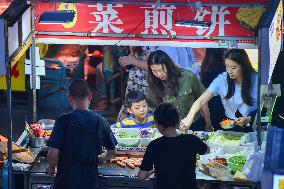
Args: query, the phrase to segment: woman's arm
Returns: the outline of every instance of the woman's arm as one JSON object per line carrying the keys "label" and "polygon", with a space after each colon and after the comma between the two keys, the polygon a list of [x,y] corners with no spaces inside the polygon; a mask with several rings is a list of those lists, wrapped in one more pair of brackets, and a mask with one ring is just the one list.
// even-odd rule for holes
{"label": "woman's arm", "polygon": [[119,61],[120,65],[123,67],[130,65],[132,65],[139,68],[143,70],[146,70],[146,72],[148,68],[147,61],[143,60],[140,60],[136,58],[133,56],[124,56],[120,58]]}
{"label": "woman's arm", "polygon": [[[180,124],[180,130],[185,131],[189,129],[189,128],[192,124],[194,117],[199,110],[206,104],[207,104],[209,100],[213,97],[213,94],[207,90],[193,103],[193,104],[186,118],[183,119]],[[210,118],[210,114],[209,114],[208,105],[207,107],[207,111],[205,106],[205,111],[206,111],[208,115],[205,116],[207,116],[209,115],[209,120]],[[208,117],[206,118],[207,120],[208,118]]]}
{"label": "woman's arm", "polygon": [[213,130],[210,117],[210,112],[208,107],[208,103],[206,103],[201,107],[201,111],[203,115],[205,122],[207,131],[208,130]]}

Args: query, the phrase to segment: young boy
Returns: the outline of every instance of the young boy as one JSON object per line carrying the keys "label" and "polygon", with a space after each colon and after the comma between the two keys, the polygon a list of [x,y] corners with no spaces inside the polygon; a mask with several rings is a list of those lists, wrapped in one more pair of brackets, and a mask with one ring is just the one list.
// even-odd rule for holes
{"label": "young boy", "polygon": [[[155,172],[156,180],[156,189],[197,189],[196,182],[196,176],[195,172],[196,166],[196,155],[198,154],[202,155],[210,151],[207,145],[194,135],[182,134],[175,129],[179,122],[179,115],[176,108],[172,105],[167,103],[162,103],[155,109],[154,116],[158,129],[163,136],[152,141],[147,148],[138,175],[138,179],[145,179]],[[155,170],[152,169],[154,165]]]}
{"label": "young boy", "polygon": [[155,128],[156,126],[153,115],[149,114],[148,111],[148,105],[146,100],[146,96],[142,92],[138,91],[131,91],[127,93],[125,105],[127,109],[127,110],[131,115],[130,117],[118,122],[111,127],[115,128]]}
{"label": "young boy", "polygon": [[[60,115],[56,120],[52,134],[47,144],[50,148],[47,155],[49,164],[47,168],[47,172],[50,176],[55,174],[55,168],[57,165],[57,172],[53,188],[56,189],[64,189],[62,188],[75,189],[81,188],[88,189],[98,189],[98,163],[104,163],[105,161],[110,159],[115,155],[116,151],[115,147],[117,143],[108,123],[104,118],[88,109],[92,96],[92,94],[85,80],[79,79],[75,79],[71,84],[68,90],[68,101],[74,110],[66,114]],[[101,154],[102,146],[106,148],[105,152]]]}

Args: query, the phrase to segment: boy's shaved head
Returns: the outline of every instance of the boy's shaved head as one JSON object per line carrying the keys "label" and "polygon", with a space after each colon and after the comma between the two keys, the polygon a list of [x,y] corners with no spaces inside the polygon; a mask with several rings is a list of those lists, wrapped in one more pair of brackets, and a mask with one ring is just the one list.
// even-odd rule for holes
{"label": "boy's shaved head", "polygon": [[168,103],[160,103],[156,109],[155,108],[154,114],[154,118],[157,124],[161,125],[165,128],[170,127],[176,127],[179,122],[179,114],[176,108],[172,104]]}
{"label": "boy's shaved head", "polygon": [[75,79],[71,84],[69,88],[68,89],[68,95],[69,95],[73,98],[80,99],[88,97],[88,96],[90,92],[90,90],[88,84],[85,80],[81,79]]}

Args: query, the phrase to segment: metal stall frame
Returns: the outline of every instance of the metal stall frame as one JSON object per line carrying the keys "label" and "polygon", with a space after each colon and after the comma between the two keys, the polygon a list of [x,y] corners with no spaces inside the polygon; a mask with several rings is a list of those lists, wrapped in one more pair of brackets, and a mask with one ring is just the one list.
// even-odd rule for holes
{"label": "metal stall frame", "polygon": [[[20,43],[18,47],[13,53],[11,56],[9,55],[8,38],[9,34],[8,29],[8,27],[12,27],[29,7],[29,5],[26,0],[14,0],[10,5],[4,12],[0,17],[0,19],[4,19],[4,40],[3,42],[5,46],[5,60],[6,74],[7,96],[7,110],[8,114],[7,116],[9,129],[8,144],[8,188],[11,189],[13,188],[13,183],[12,178],[13,174],[12,161],[12,140],[13,132],[12,115],[11,92],[11,66],[20,59],[20,58],[30,45],[31,38],[30,34],[25,41]],[[21,39],[23,37],[21,36],[17,36]]]}

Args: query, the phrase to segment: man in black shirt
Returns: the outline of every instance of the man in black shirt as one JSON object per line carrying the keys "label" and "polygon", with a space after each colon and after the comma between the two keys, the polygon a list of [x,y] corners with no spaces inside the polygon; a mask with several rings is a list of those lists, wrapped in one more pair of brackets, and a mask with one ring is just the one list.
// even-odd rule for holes
{"label": "man in black shirt", "polygon": [[[47,173],[50,175],[54,175],[56,165],[57,167],[57,172],[54,184],[54,189],[76,189],[80,188],[89,189],[98,189],[98,163],[103,163],[107,160],[111,159],[116,153],[115,147],[117,143],[108,123],[104,118],[88,109],[92,95],[86,82],[81,79],[76,79],[71,84],[68,90],[68,100],[74,110],[69,113],[59,116],[56,120],[52,134],[47,144],[50,148],[48,154],[48,162]],[[104,146],[107,150],[102,154],[102,146]]]}
{"label": "man in black shirt", "polygon": [[[196,189],[196,176],[195,172],[196,166],[196,155],[198,154],[202,155],[210,151],[207,145],[194,135],[180,134],[176,129],[176,127],[179,122],[179,115],[175,107],[167,103],[163,103],[157,107],[154,113],[154,117],[158,129],[163,136],[151,142],[148,146],[143,159],[138,176],[139,179],[145,179],[155,172],[157,189]],[[155,171],[153,168],[154,165]]]}

